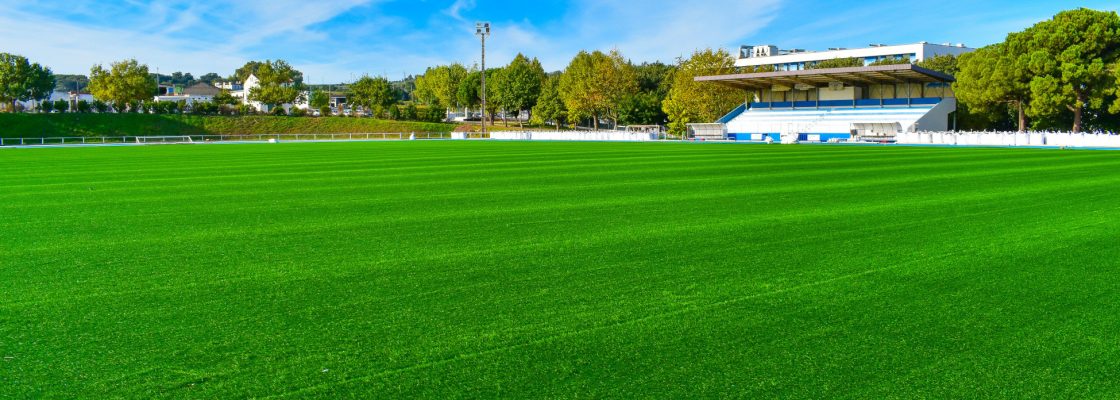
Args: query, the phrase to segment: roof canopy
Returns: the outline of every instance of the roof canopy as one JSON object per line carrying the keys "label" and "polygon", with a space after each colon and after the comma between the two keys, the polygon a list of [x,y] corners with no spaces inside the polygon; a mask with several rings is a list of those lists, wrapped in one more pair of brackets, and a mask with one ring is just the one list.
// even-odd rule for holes
{"label": "roof canopy", "polygon": [[710,82],[744,90],[770,89],[775,85],[791,87],[806,85],[817,87],[827,86],[829,83],[836,82],[853,85],[918,83],[942,83],[955,82],[954,78],[950,75],[909,64],[803,70],[708,76],[699,76],[694,79],[699,82]]}

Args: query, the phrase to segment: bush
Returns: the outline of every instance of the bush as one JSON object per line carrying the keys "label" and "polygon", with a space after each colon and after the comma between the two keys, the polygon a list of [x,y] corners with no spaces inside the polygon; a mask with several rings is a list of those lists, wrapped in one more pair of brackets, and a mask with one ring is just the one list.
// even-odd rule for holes
{"label": "bush", "polygon": [[278,116],[285,116],[289,114],[286,111],[283,106],[276,106],[269,112],[271,115]]}
{"label": "bush", "polygon": [[82,100],[78,101],[77,106],[78,112],[83,113],[89,113],[91,110],[91,104],[85,100]]}
{"label": "bush", "polygon": [[403,109],[401,117],[405,120],[409,120],[413,121],[418,119],[418,110],[415,104],[409,104]]}
{"label": "bush", "polygon": [[251,115],[255,113],[255,110],[250,106],[246,104],[238,104],[236,107],[236,111],[238,115]]}
{"label": "bush", "polygon": [[332,115],[332,108],[328,105],[319,108],[320,114],[320,116],[326,117]]}
{"label": "bush", "polygon": [[294,117],[305,117],[309,114],[307,110],[302,108],[294,107],[291,110],[290,115]]}
{"label": "bush", "polygon": [[40,104],[40,108],[42,112],[47,113],[49,113],[53,111],[54,105],[52,102],[48,101],[42,101]]}
{"label": "bush", "polygon": [[103,101],[99,100],[95,100],[93,103],[93,108],[99,113],[104,113],[108,112],[109,108],[109,105]]}
{"label": "bush", "polygon": [[396,120],[400,120],[401,118],[401,112],[400,108],[396,105],[393,105],[389,107],[388,112],[389,119]]}
{"label": "bush", "polygon": [[69,102],[65,100],[58,100],[53,103],[53,108],[61,112],[65,112],[69,111]]}

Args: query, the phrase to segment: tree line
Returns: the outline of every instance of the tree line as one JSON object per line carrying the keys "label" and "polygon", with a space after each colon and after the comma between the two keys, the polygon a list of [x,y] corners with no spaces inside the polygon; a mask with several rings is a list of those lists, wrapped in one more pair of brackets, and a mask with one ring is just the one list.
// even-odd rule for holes
{"label": "tree line", "polygon": [[[667,125],[671,133],[683,133],[689,123],[713,121],[746,100],[746,93],[714,84],[694,82],[695,76],[768,71],[772,68],[737,68],[730,52],[710,48],[696,51],[672,64],[631,62],[618,51],[579,51],[562,71],[546,72],[538,59],[519,54],[506,65],[482,71],[456,63],[431,67],[421,75],[394,83],[383,77],[365,76],[343,87],[349,106],[361,114],[384,118],[442,120],[450,112],[476,112],[491,121],[508,116],[535,124],[562,127],[577,125],[598,129],[605,123],[612,125]],[[958,57],[942,56],[925,59],[917,65],[957,76],[952,88],[958,99],[958,119],[964,129],[1095,129],[1120,130],[1120,18],[1116,13],[1081,9],[1062,12],[1023,31],[1009,34],[1004,41]],[[240,82],[255,74],[260,84],[248,93],[248,98],[271,107],[307,100],[314,110],[329,113],[330,93],[303,84],[303,74],[281,59],[248,62],[229,77]],[[94,65],[87,83],[90,93],[119,111],[143,111],[156,88],[147,66],[130,59],[105,67]],[[51,70],[17,55],[0,54],[0,108],[14,110],[16,101],[47,99],[56,82]],[[831,68],[864,66],[862,58],[824,60],[807,68]],[[234,100],[224,92],[214,101],[217,112],[234,107]],[[910,63],[906,58],[880,60],[874,65]],[[195,80],[190,74],[171,74],[171,82]],[[483,73],[486,81],[487,109],[481,110]],[[218,80],[218,74],[203,75],[203,80]]]}

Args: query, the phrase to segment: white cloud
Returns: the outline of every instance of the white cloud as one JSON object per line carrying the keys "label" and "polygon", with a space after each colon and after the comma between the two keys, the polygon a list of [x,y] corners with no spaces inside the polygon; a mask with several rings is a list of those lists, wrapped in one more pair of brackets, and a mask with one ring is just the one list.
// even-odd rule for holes
{"label": "white cloud", "polygon": [[465,21],[461,14],[462,11],[469,10],[473,9],[476,5],[476,0],[455,0],[454,2],[444,13],[459,21]]}
{"label": "white cloud", "polygon": [[[453,62],[471,65],[479,62],[479,45],[473,22],[464,20],[466,10],[484,17],[492,4],[476,4],[476,0],[444,0],[443,6],[418,2],[392,4],[428,10],[429,15],[389,15],[381,10],[391,0],[336,0],[328,2],[309,2],[305,0],[249,0],[222,2],[175,0],[155,2],[32,2],[0,0],[0,37],[5,41],[0,51],[20,53],[61,73],[88,73],[89,66],[133,57],[162,72],[181,71],[228,74],[250,59],[285,58],[314,82],[341,82],[366,73],[393,77],[424,72],[425,67]],[[710,0],[696,3],[665,0],[651,0],[640,3],[622,0],[575,0],[556,16],[535,14],[532,5],[516,5],[525,10],[524,16],[493,20],[493,34],[488,40],[487,66],[504,65],[519,52],[539,58],[548,70],[561,70],[579,50],[608,50],[616,47],[635,62],[660,60],[668,63],[701,47],[732,47],[769,25],[781,0]]]}
{"label": "white cloud", "polygon": [[[0,51],[20,53],[35,61],[52,67],[58,73],[88,73],[90,66],[134,57],[154,70],[161,67],[161,72],[188,71],[198,74],[209,72],[228,74],[248,60],[258,58],[254,48],[265,46],[271,39],[283,42],[320,41],[326,38],[313,27],[359,5],[370,4],[371,0],[337,0],[322,3],[297,0],[242,0],[228,3],[172,1],[107,5],[108,9],[99,10],[88,3],[76,2],[67,10],[57,8],[57,4],[26,4],[32,11],[19,9],[24,3],[0,4],[0,35],[8,45]],[[69,18],[53,17],[59,13]],[[279,58],[267,55],[259,58]]]}

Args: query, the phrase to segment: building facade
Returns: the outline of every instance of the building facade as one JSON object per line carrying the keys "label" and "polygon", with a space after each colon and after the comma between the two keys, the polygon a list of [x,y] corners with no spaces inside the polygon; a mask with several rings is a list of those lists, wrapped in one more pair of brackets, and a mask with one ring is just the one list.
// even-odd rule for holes
{"label": "building facade", "polygon": [[931,44],[926,41],[914,44],[894,45],[873,44],[869,47],[852,49],[842,48],[832,48],[826,51],[808,51],[801,49],[782,50],[772,45],[753,46],[747,45],[741,46],[736,63],[736,67],[757,67],[772,66],[777,71],[795,71],[809,69],[815,64],[827,60],[849,58],[861,59],[865,66],[883,60],[898,60],[907,59],[914,63],[939,55],[960,55],[974,50],[962,44]]}

